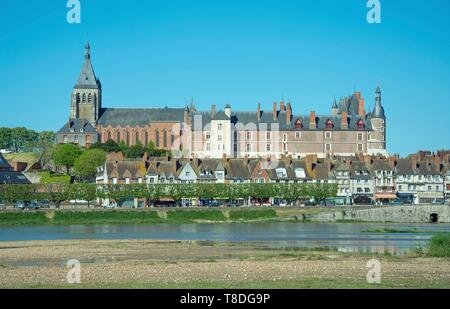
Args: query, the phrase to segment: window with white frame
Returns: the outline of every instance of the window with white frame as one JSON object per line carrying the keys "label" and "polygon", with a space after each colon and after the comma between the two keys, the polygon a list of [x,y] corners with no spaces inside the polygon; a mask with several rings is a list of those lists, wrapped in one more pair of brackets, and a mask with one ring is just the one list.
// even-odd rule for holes
{"label": "window with white frame", "polygon": [[246,144],[246,152],[252,152],[252,145],[250,144]]}
{"label": "window with white frame", "polygon": [[246,140],[251,140],[251,132],[247,131],[246,132]]}
{"label": "window with white frame", "polygon": [[271,151],[271,144],[266,144],[266,151]]}
{"label": "window with white frame", "polygon": [[363,139],[363,133],[358,133],[357,135],[357,139],[358,141],[362,141]]}
{"label": "window with white frame", "polygon": [[295,132],[295,137],[296,139],[300,139],[301,137],[301,132]]}
{"label": "window with white frame", "polygon": [[223,138],[223,137],[220,133],[218,136],[218,141],[221,142]]}
{"label": "window with white frame", "polygon": [[211,138],[211,133],[210,132],[206,132],[205,136],[206,134],[206,140],[210,140]]}
{"label": "window with white frame", "polygon": [[326,144],[325,147],[326,152],[327,151],[331,151],[331,144]]}
{"label": "window with white frame", "polygon": [[270,140],[271,138],[271,132],[266,132],[266,140]]}
{"label": "window with white frame", "polygon": [[363,152],[363,144],[358,144],[357,147],[358,152]]}
{"label": "window with white frame", "polygon": [[217,126],[218,130],[222,130],[222,125],[220,122]]}
{"label": "window with white frame", "polygon": [[331,139],[332,134],[330,133],[332,132],[326,132],[325,134],[325,138],[329,140],[330,139]]}

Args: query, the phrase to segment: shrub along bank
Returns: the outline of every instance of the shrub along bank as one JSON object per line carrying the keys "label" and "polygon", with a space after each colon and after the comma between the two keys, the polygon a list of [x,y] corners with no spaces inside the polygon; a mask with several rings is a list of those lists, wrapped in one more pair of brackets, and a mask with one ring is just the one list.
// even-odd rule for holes
{"label": "shrub along bank", "polygon": [[48,211],[26,212],[0,212],[0,226],[35,226],[58,225],[82,225],[105,224],[153,224],[164,223],[175,224],[188,223],[211,222],[243,222],[259,220],[277,219],[277,213],[272,209],[268,209],[256,210],[252,209],[240,210],[230,210],[208,209],[204,210],[192,209],[179,209],[177,210],[166,209],[158,211],[152,210],[117,210],[99,211],[95,210],[89,211]]}

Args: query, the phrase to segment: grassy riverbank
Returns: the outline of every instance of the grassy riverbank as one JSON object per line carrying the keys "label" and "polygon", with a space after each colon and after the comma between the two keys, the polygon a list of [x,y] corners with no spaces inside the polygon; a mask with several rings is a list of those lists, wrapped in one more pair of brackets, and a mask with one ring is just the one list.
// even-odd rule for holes
{"label": "grassy riverbank", "polygon": [[188,223],[211,222],[221,223],[238,222],[250,222],[272,220],[277,220],[281,218],[274,209],[244,209],[234,210],[208,209],[204,210],[194,209],[186,209],[168,210],[124,210],[94,211],[49,211],[27,212],[6,212],[0,213],[0,226],[37,226],[60,225],[83,225],[106,224],[149,224],[166,223],[177,224]]}

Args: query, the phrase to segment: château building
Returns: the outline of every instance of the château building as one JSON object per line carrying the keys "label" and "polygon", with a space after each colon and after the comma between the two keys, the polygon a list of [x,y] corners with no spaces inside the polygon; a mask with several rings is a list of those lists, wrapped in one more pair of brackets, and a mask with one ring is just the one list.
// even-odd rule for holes
{"label": "ch\u00e2teau building", "polygon": [[178,108],[161,107],[140,109],[128,108],[104,108],[102,100],[102,86],[94,71],[91,61],[89,42],[86,46],[84,63],[78,81],[72,91],[70,102],[70,118],[56,135],[56,143],[74,143],[86,148],[98,141],[114,140],[119,143],[123,141],[130,146],[139,143],[146,144],[153,142],[156,148],[170,150],[179,157],[218,158],[244,158],[292,156],[296,158],[314,154],[319,157],[344,156],[359,154],[386,154],[386,118],[382,102],[382,94],[379,86],[375,92],[375,102],[373,111],[366,112],[365,101],[360,92],[334,101],[329,115],[320,115],[313,111],[300,115],[295,114],[291,102],[274,102],[271,110],[263,110],[259,103],[254,111],[235,111],[229,104],[219,111],[214,104],[209,111],[198,111],[193,103],[189,106]]}

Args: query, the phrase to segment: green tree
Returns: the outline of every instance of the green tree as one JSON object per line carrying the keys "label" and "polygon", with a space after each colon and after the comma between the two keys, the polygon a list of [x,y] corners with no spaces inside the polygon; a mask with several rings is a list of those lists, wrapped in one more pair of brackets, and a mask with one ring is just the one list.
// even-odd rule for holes
{"label": "green tree", "polygon": [[139,141],[138,143],[128,148],[129,149],[125,152],[125,156],[128,158],[139,158],[143,156],[145,152],[145,148],[143,146]]}
{"label": "green tree", "polygon": [[70,174],[70,168],[74,166],[75,160],[82,154],[82,150],[77,146],[72,144],[60,144],[55,147],[55,148],[52,154],[52,158],[56,166],[65,166],[67,174]]}
{"label": "green tree", "polygon": [[29,151],[33,149],[33,148],[39,140],[39,134],[33,130],[29,130],[24,127],[19,127],[11,130],[11,143],[10,148],[16,152],[20,152]]}
{"label": "green tree", "polygon": [[120,140],[119,147],[120,152],[123,152],[121,153],[126,154],[129,148],[127,144],[122,140],[121,142]]}
{"label": "green tree", "polygon": [[83,152],[79,157],[75,159],[74,166],[74,170],[75,174],[83,180],[89,181],[94,177],[97,172],[97,168],[105,164],[106,158],[106,154],[103,150],[99,149],[90,149]]}
{"label": "green tree", "polygon": [[48,131],[44,131],[39,133],[39,140],[33,148],[33,151],[37,156],[42,167],[43,167],[47,166],[50,162],[52,158],[52,155],[54,147],[54,139],[55,135],[54,132]]}
{"label": "green tree", "polygon": [[1,128],[0,129],[0,149],[7,149],[7,150],[11,149],[12,141],[12,129],[4,127],[3,127]]}
{"label": "green tree", "polygon": [[108,140],[102,145],[102,149],[107,153],[116,152],[120,151],[119,145],[114,141],[112,140]]}

